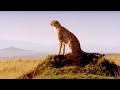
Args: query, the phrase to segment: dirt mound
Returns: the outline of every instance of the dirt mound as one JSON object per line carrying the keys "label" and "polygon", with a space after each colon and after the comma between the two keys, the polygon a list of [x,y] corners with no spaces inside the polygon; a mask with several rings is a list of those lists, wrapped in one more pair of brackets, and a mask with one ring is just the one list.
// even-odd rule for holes
{"label": "dirt mound", "polygon": [[64,55],[51,55],[47,57],[43,63],[39,65],[35,68],[32,69],[32,70],[25,74],[19,77],[18,79],[31,79],[35,78],[35,76],[42,74],[46,69],[59,68],[66,66],[77,66],[82,68],[82,69],[81,73],[85,72],[86,73],[96,74],[100,75],[113,76],[115,77],[120,75],[119,74],[120,67],[115,64],[110,62],[107,60],[102,56],[101,57],[90,55],[77,55],[68,54]]}

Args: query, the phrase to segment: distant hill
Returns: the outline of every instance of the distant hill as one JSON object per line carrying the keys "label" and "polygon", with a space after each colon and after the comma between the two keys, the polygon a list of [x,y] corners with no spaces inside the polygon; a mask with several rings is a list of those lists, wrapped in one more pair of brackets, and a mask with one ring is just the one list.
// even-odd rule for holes
{"label": "distant hill", "polygon": [[46,48],[44,48],[44,46],[38,43],[27,42],[25,41],[21,41],[7,40],[0,40],[0,49],[2,49],[8,47],[8,48],[12,46],[19,48],[22,48],[26,50],[26,49],[31,50],[37,50],[38,52],[38,50],[43,52],[44,51],[48,51],[48,49]]}
{"label": "distant hill", "polygon": [[0,58],[4,59],[5,58],[16,58],[21,57],[25,58],[26,57],[31,57],[29,58],[34,57],[41,57],[47,54],[40,52],[31,50],[27,50],[19,48],[13,47],[9,47],[7,48],[0,49]]}
{"label": "distant hill", "polygon": [[20,49],[15,47],[7,47],[9,48],[0,49],[0,51],[9,51],[13,52],[14,51],[15,52],[16,51],[20,52],[18,51],[26,51],[24,49]]}
{"label": "distant hill", "polygon": [[[31,50],[33,50],[34,52],[34,50],[42,52],[49,52],[51,55],[52,52],[57,53],[58,47],[59,46],[55,44],[53,45],[49,45],[45,44],[47,45],[43,45],[40,43],[36,43],[24,41],[9,40],[0,40],[0,49],[6,48],[7,49],[6,47],[8,47],[8,48],[12,46],[25,49],[26,51],[26,49]],[[119,45],[117,46],[110,46],[112,45],[106,46],[102,45],[88,44],[81,43],[81,46],[82,50],[86,51],[87,52],[92,52],[107,53],[120,53],[120,46]],[[69,50],[69,47],[70,46],[66,45],[66,50],[70,51]]]}

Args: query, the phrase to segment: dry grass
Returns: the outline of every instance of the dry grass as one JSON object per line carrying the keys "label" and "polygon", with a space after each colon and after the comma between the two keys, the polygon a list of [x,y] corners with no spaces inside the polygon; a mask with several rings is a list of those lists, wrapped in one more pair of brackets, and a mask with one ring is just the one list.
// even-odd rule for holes
{"label": "dry grass", "polygon": [[119,54],[117,55],[106,55],[105,58],[111,61],[112,62],[113,62],[119,66],[120,66],[120,55]]}
{"label": "dry grass", "polygon": [[35,67],[43,61],[45,59],[39,58],[35,59],[24,59],[10,60],[1,60],[0,63],[0,79],[14,79],[25,73],[29,71],[33,68]]}
{"label": "dry grass", "polygon": [[[46,56],[45,58],[41,58],[31,59],[32,58],[28,59],[17,59],[13,60],[15,59],[11,60],[0,60],[0,79],[15,79],[24,74],[28,72],[34,68],[35,67],[36,67],[46,59]],[[106,55],[105,58],[111,61],[112,62],[113,62],[120,66],[120,55]],[[70,78],[72,77],[77,78],[81,78],[80,75],[80,73],[72,75],[71,72],[69,76],[67,71],[67,75],[66,75],[60,78],[67,78],[71,77]],[[51,75],[53,75],[53,76],[50,77],[54,78],[52,77],[57,78],[61,77],[59,75],[57,76],[54,75],[53,74],[54,73],[50,72],[50,71],[48,72],[52,74]],[[49,75],[48,76],[44,75],[42,76],[44,77],[40,76],[42,77],[35,77],[37,78],[48,78]],[[84,78],[87,76],[81,76]],[[44,74],[46,73],[42,73]]]}

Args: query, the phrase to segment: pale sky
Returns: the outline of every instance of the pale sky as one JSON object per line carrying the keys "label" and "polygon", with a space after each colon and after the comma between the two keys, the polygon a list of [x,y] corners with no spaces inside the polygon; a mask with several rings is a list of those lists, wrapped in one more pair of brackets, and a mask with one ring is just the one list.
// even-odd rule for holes
{"label": "pale sky", "polygon": [[[59,21],[61,24],[63,26],[75,34],[78,39],[79,39],[82,49],[88,51],[108,52],[112,51],[115,52],[120,52],[120,11],[0,11],[0,40],[2,41],[6,41],[8,40],[26,42],[32,43],[40,46],[38,47],[43,49],[41,50],[47,49],[49,53],[49,50],[53,51],[52,50],[57,52],[58,46],[58,41],[56,37],[56,33],[54,28],[50,26],[50,24],[51,20],[55,19]],[[5,46],[5,42],[3,45],[3,42],[0,46],[0,48],[6,47]],[[21,46],[22,48],[26,48],[28,46]],[[13,46],[17,45],[16,42]],[[6,44],[9,46],[9,43]]]}

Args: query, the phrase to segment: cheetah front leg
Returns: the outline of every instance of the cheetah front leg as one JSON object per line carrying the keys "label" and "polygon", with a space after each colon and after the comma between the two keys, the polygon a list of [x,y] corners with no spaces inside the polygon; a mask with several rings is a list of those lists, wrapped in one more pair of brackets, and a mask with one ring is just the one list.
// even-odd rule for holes
{"label": "cheetah front leg", "polygon": [[63,56],[65,53],[65,44],[63,44]]}
{"label": "cheetah front leg", "polygon": [[58,55],[62,54],[61,53],[62,45],[62,41],[60,41],[59,48],[59,54]]}

